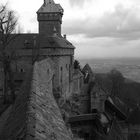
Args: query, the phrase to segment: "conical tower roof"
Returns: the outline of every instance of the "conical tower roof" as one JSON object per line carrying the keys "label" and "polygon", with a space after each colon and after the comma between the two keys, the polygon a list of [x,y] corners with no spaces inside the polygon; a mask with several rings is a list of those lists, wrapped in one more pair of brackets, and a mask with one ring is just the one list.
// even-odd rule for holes
{"label": "conical tower roof", "polygon": [[53,0],[44,0],[44,3],[41,7],[37,12],[38,13],[62,13],[63,15],[63,9],[60,4],[56,4]]}

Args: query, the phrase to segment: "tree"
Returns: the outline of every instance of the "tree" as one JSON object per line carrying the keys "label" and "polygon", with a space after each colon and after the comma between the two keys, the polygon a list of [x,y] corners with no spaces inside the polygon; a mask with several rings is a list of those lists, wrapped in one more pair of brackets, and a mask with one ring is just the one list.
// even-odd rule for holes
{"label": "tree", "polygon": [[81,70],[81,68],[80,64],[78,60],[75,60],[74,63],[74,69],[78,69]]}
{"label": "tree", "polygon": [[14,49],[10,49],[10,51],[8,51],[10,42],[14,40],[15,39],[17,35],[16,34],[12,34],[16,32],[17,19],[14,11],[8,9],[7,6],[8,5],[1,5],[0,8],[0,60],[3,68],[4,78],[4,84],[3,88],[4,96],[4,103],[7,103],[8,99],[7,98],[8,87],[10,88],[12,99],[13,101],[15,98],[14,87],[12,71],[11,70],[11,62],[15,56],[15,51]]}
{"label": "tree", "polygon": [[124,82],[124,78],[121,72],[115,69],[112,69],[109,74],[109,78],[110,78],[112,82],[112,86],[111,93],[113,96],[118,96],[122,87]]}

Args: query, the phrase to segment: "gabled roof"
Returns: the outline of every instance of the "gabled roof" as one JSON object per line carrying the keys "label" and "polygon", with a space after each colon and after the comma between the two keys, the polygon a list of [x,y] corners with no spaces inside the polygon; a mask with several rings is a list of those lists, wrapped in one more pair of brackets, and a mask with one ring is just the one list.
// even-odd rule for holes
{"label": "gabled roof", "polygon": [[90,66],[88,65],[90,64],[86,64],[82,70],[82,71],[84,74],[87,70],[89,73],[93,73],[93,72]]}
{"label": "gabled roof", "polygon": [[62,13],[63,15],[63,11],[64,11],[60,4],[55,4],[53,0],[45,0],[43,5],[41,7],[37,12],[38,13]]}

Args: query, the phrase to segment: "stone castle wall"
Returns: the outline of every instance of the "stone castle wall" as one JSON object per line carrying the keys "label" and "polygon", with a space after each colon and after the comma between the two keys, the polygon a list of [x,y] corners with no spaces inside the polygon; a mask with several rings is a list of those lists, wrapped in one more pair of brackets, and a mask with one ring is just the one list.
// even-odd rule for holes
{"label": "stone castle wall", "polygon": [[50,21],[44,22],[46,21],[40,21],[39,24],[39,32],[40,34],[44,34],[50,36],[52,36],[54,29],[55,26],[56,31],[60,36],[61,32],[61,23],[58,21]]}
{"label": "stone castle wall", "polygon": [[60,85],[62,88],[62,92],[65,97],[66,97],[70,96],[70,73],[72,65],[71,67],[71,61],[69,56],[63,56],[59,58],[59,76],[60,82],[59,80]]}
{"label": "stone castle wall", "polygon": [[38,62],[37,61],[28,75],[25,82],[20,94],[17,98],[12,108],[12,112],[7,120],[6,124],[3,129],[0,133],[0,139],[7,140],[23,139],[24,140],[55,140],[53,139],[60,140],[71,140],[71,134],[67,129],[61,115],[60,111],[54,98],[52,92],[52,80],[53,72],[50,65],[50,61],[51,60],[48,59]]}

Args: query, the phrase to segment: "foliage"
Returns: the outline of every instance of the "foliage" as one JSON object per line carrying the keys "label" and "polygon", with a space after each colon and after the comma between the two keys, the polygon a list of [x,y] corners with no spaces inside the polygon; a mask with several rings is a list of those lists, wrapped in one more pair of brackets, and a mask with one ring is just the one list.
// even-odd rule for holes
{"label": "foliage", "polygon": [[75,60],[74,63],[74,69],[80,69],[81,71],[81,67],[80,64],[78,60]]}
{"label": "foliage", "polygon": [[8,47],[9,43],[15,39],[16,35],[14,34],[16,30],[17,20],[16,16],[15,15],[14,11],[8,9],[7,6],[8,5],[1,5],[0,8],[0,60],[3,67],[4,79],[4,88],[3,86],[4,92],[4,103],[8,102],[7,99],[7,91],[9,86],[11,92],[12,98],[13,101],[15,97],[14,90],[13,77],[11,69],[11,62],[13,59],[17,59],[15,57],[15,51],[16,50],[12,49],[9,51],[8,52]]}

